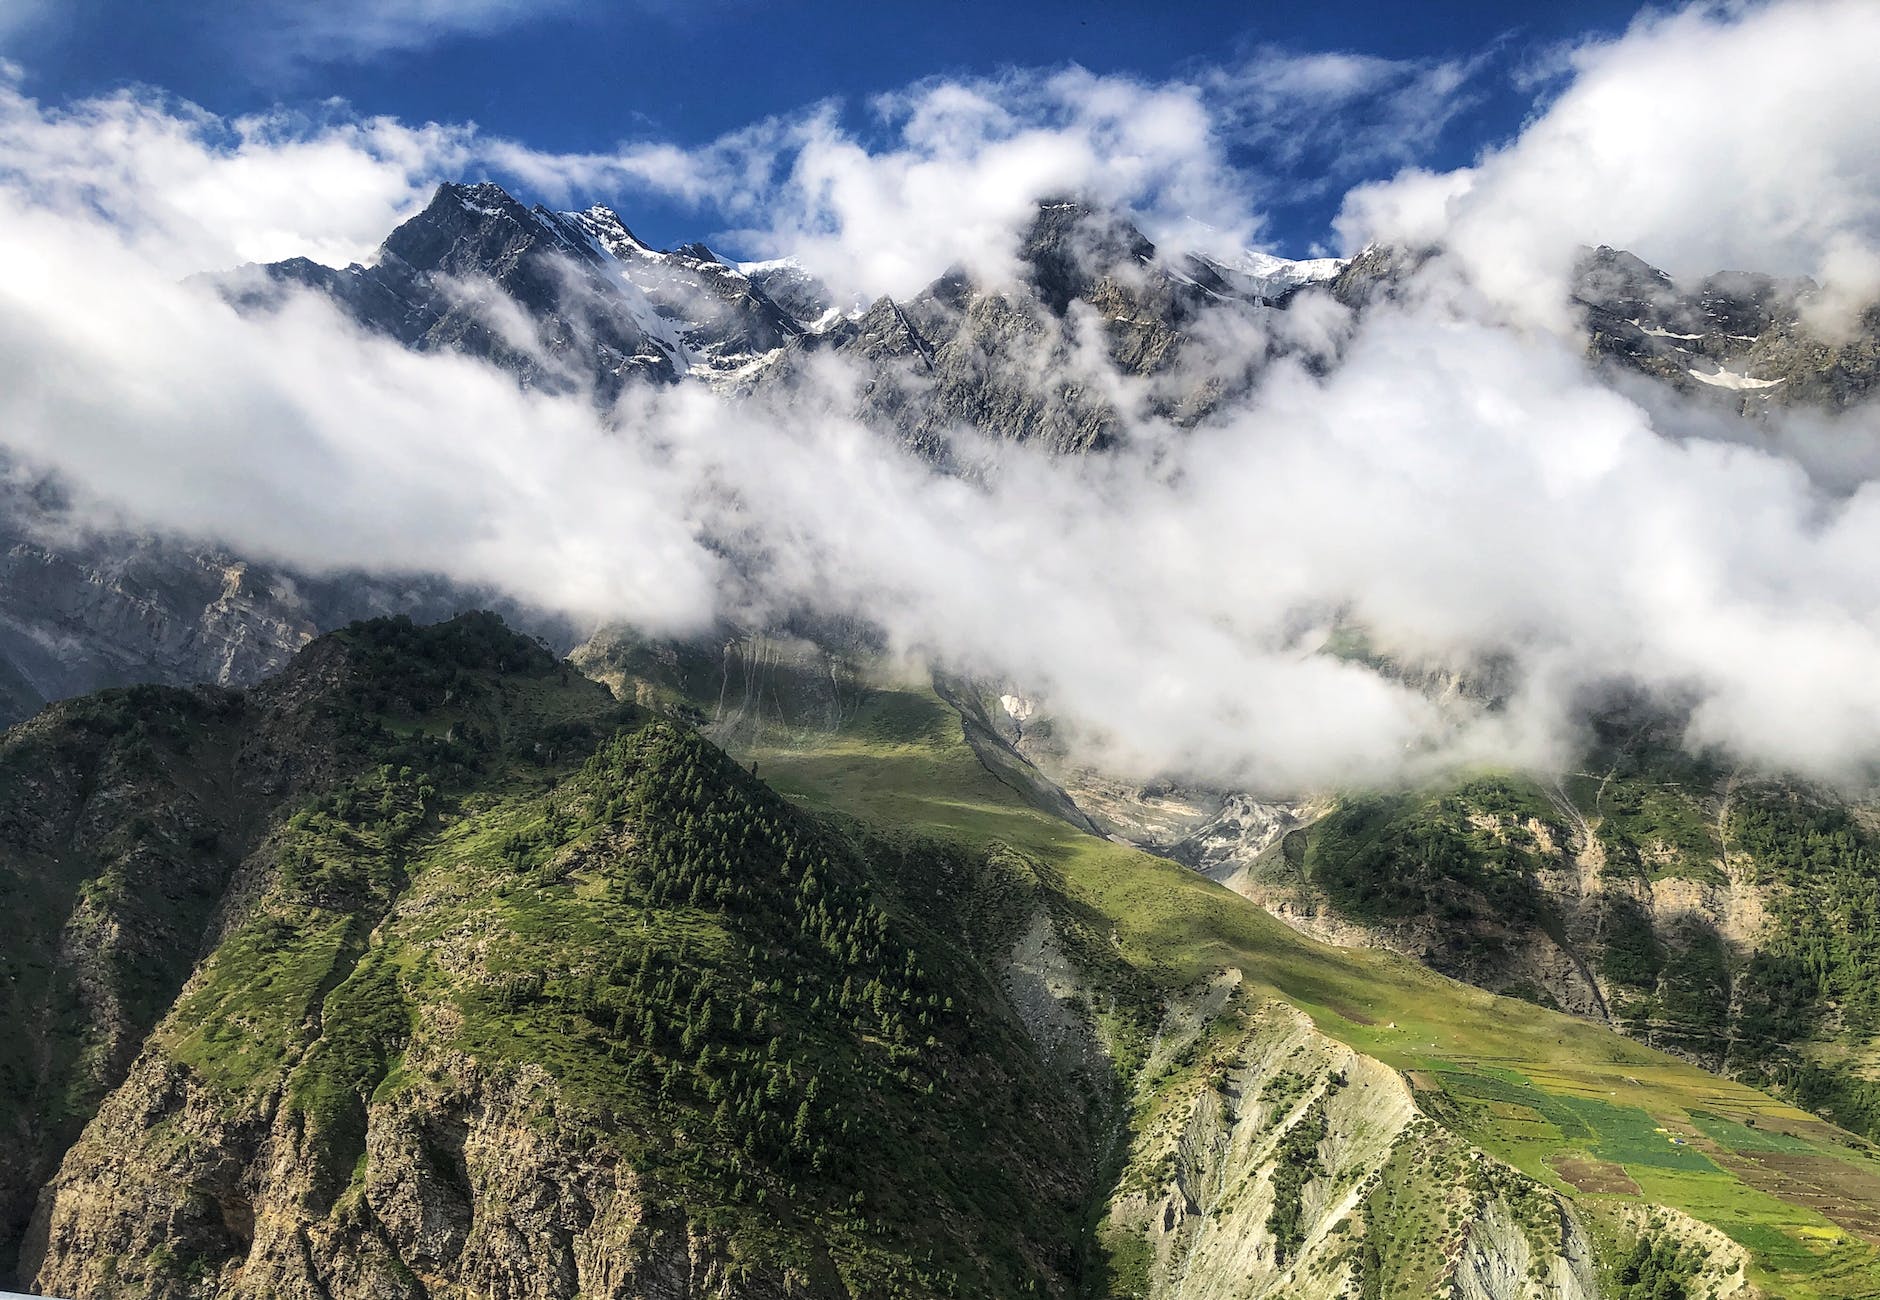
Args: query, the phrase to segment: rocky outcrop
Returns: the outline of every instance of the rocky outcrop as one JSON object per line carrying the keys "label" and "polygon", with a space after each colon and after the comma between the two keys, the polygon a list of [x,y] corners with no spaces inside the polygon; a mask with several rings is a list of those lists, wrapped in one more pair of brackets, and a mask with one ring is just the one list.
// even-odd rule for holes
{"label": "rocky outcrop", "polygon": [[1321,1034],[1293,1008],[1243,992],[1231,972],[1171,1012],[1143,1070],[1132,1148],[1103,1230],[1116,1253],[1135,1267],[1122,1281],[1145,1296],[1247,1300],[1260,1297],[1440,1294],[1465,1300],[1593,1300],[1598,1294],[1593,1243],[1568,1202],[1532,1180],[1476,1151],[1420,1114],[1412,1090],[1397,1072]]}
{"label": "rocky outcrop", "polygon": [[596,238],[597,214],[558,214],[525,207],[496,185],[440,185],[430,205],[389,234],[372,263],[333,269],[302,258],[241,271],[222,280],[224,290],[243,310],[258,311],[275,304],[289,288],[310,289],[328,297],[360,325],[419,351],[453,351],[485,359],[514,373],[524,385],[549,391],[592,391],[608,401],[633,379],[671,382],[686,366],[683,345],[640,288],[618,273],[615,259]]}
{"label": "rocky outcrop", "polygon": [[[1383,1163],[1415,1112],[1408,1089],[1393,1072],[1317,1034],[1303,1016],[1277,1004],[1251,1005],[1235,990],[1226,1001],[1243,1032],[1234,1049],[1208,1058],[1194,1080],[1162,1085],[1180,1093],[1158,1102],[1132,1153],[1132,1169],[1168,1170],[1166,1182],[1151,1175],[1111,1201],[1109,1231],[1140,1235],[1149,1248],[1151,1295],[1207,1297],[1341,1294],[1350,1280],[1349,1231],[1366,1182]],[[1146,1068],[1151,1079],[1193,1049],[1206,1020],[1189,1030],[1172,1023]]]}
{"label": "rocky outcrop", "polygon": [[1670,1207],[1620,1204],[1610,1210],[1621,1231],[1634,1240],[1665,1241],[1681,1248],[1700,1263],[1684,1284],[1688,1294],[1710,1295],[1720,1300],[1760,1300],[1762,1293],[1749,1279],[1750,1256],[1743,1246],[1721,1231]]}
{"label": "rocky outcrop", "polygon": [[8,1271],[34,1194],[101,1099],[118,1086],[213,937],[230,891],[275,807],[324,785],[343,766],[333,728],[311,703],[341,666],[319,653],[248,698],[221,692],[144,687],[55,707],[0,737],[0,895],[9,903],[0,921],[0,1033],[15,1049],[0,1078],[0,1272]]}
{"label": "rocky outcrop", "polygon": [[18,685],[9,698],[0,694],[0,721],[16,721],[49,702],[108,686],[141,682],[247,684],[281,668],[317,631],[310,600],[292,582],[260,572],[226,555],[136,538],[95,539],[57,550],[16,530],[9,539],[1,522],[0,538],[7,546],[0,558],[0,662]]}
{"label": "rocky outcrop", "polygon": [[185,540],[118,532],[89,532],[73,519],[50,482],[23,486],[0,475],[0,727],[30,716],[48,703],[108,687],[135,684],[247,686],[280,671],[315,636],[359,619],[402,614],[427,623],[471,609],[491,608],[564,649],[577,639],[566,620],[495,594],[420,575],[341,573],[316,577],[244,561],[226,550]]}
{"label": "rocky outcrop", "polygon": [[124,1082],[202,959],[241,920],[279,864],[271,826],[282,807],[328,789],[355,772],[363,760],[341,721],[343,706],[358,688],[356,652],[328,639],[305,650],[290,669],[248,692],[139,687],[58,705],[0,737],[0,933],[0,1035],[17,1049],[0,1074],[0,1273],[9,1273],[36,1192],[103,1099]]}
{"label": "rocky outcrop", "polygon": [[1557,1237],[1545,1238],[1537,1245],[1531,1226],[1518,1221],[1504,1197],[1485,1197],[1470,1219],[1460,1254],[1453,1264],[1448,1294],[1456,1300],[1592,1300],[1598,1296],[1595,1252],[1588,1235],[1572,1210],[1563,1202],[1555,1201],[1559,1228]]}
{"label": "rocky outcrop", "polygon": [[406,1061],[411,1077],[369,1107],[357,1167],[336,1167],[332,1132],[277,1098],[240,1106],[153,1051],[108,1103],[46,1193],[28,1242],[26,1270],[45,1294],[88,1296],[132,1293],[165,1300],[212,1292],[230,1298],[317,1300],[339,1296],[500,1296],[520,1300],[561,1300],[576,1295],[607,1300],[690,1300],[733,1295],[761,1300],[790,1293],[786,1278],[744,1273],[676,1207],[661,1206],[621,1154],[577,1138],[556,1121],[556,1089],[541,1072],[524,1069],[493,1075],[465,1057],[422,1049]]}
{"label": "rocky outcrop", "polygon": [[863,421],[941,463],[951,463],[955,431],[1077,454],[1112,448],[1132,422],[1146,418],[1191,426],[1252,382],[1269,357],[1269,342],[1259,323],[1274,306],[1274,275],[1256,276],[1196,257],[1167,257],[1122,217],[1075,200],[1045,202],[1018,242],[1018,276],[1010,283],[982,282],[956,270],[909,298],[885,298],[782,351],[756,375],[748,391],[771,398],[792,391],[815,354],[830,352],[852,363],[856,377],[855,410]]}
{"label": "rocky outcrop", "polygon": [[1832,320],[1818,285],[1806,279],[1785,280],[1759,274],[1724,272],[1684,285],[1630,253],[1602,246],[1587,253],[1576,270],[1575,296],[1586,325],[1589,354],[1601,361],[1664,380],[1688,396],[1705,396],[1754,416],[1773,404],[1841,410],[1867,399],[1880,381],[1880,307],[1871,307],[1847,320]]}

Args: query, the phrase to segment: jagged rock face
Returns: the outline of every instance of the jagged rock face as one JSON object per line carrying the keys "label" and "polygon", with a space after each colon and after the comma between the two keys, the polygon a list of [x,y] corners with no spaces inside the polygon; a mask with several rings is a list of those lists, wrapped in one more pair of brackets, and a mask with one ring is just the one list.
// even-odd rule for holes
{"label": "jagged rock face", "polygon": [[[615,272],[614,260],[576,219],[522,206],[496,185],[441,185],[429,207],[391,232],[373,265],[331,269],[301,258],[254,269],[227,282],[238,304],[253,309],[270,301],[270,287],[293,285],[323,291],[362,325],[420,351],[449,350],[483,358],[514,372],[524,384],[556,392],[588,388],[608,400],[633,378],[672,381],[684,363],[674,332],[663,328],[643,293]],[[522,311],[527,337],[518,337],[504,319],[510,305]]]}
{"label": "jagged rock face", "polygon": [[151,1027],[166,1012],[213,932],[240,863],[254,848],[273,809],[328,783],[343,766],[339,739],[319,706],[343,680],[348,666],[329,649],[308,655],[250,696],[220,691],[142,687],[58,705],[0,738],[0,936],[0,1038],[16,1046],[0,1077],[0,1271],[9,1271],[34,1193],[101,1098],[123,1080]]}
{"label": "jagged rock face", "polygon": [[278,669],[317,629],[308,603],[294,585],[257,571],[229,556],[166,545],[151,539],[120,539],[61,551],[20,536],[0,556],[0,661],[16,689],[0,692],[0,718],[9,722],[31,714],[45,702],[112,685],[143,681],[245,683]]}
{"label": "jagged rock face", "polygon": [[1356,254],[1326,282],[1325,289],[1335,300],[1354,310],[1360,310],[1376,302],[1387,300],[1401,288],[1403,282],[1433,254],[1431,250],[1407,250],[1385,245],[1373,245]]}
{"label": "jagged rock face", "polygon": [[[552,1121],[554,1091],[540,1070],[493,1075],[465,1057],[408,1057],[421,1082],[370,1108],[364,1140],[362,1182],[334,1176],[329,1135],[309,1130],[292,1110],[230,1115],[227,1100],[157,1055],[147,1057],[105,1108],[46,1199],[43,1222],[35,1226],[36,1285],[47,1294],[94,1297],[132,1286],[152,1297],[189,1297],[207,1280],[221,1296],[258,1300],[456,1294],[551,1300],[572,1296],[642,1300],[701,1300],[705,1297],[779,1298],[792,1292],[781,1274],[738,1273],[721,1247],[663,1208],[630,1163]],[[149,1260],[152,1243],[179,1259],[229,1261],[207,1274],[181,1275]],[[167,1130],[177,1153],[159,1168],[139,1149],[137,1134]]]}
{"label": "jagged rock face", "polygon": [[[698,242],[661,252],[640,241],[613,211],[598,205],[576,213],[524,207],[498,185],[441,185],[429,207],[390,234],[371,265],[332,269],[300,259],[249,269],[224,284],[239,304],[253,309],[272,300],[267,286],[296,285],[325,293],[364,326],[420,351],[450,350],[484,358],[514,373],[523,384],[552,391],[589,391],[604,405],[634,381],[672,382],[687,374],[716,379],[776,350],[807,331],[805,322],[771,299],[760,284]],[[814,307],[812,285],[791,285],[801,310]],[[517,337],[512,317],[517,308],[527,337]]]}
{"label": "jagged rock face", "polygon": [[743,263],[737,265],[752,283],[796,321],[813,332],[827,327],[845,314],[860,314],[869,304],[858,297],[841,303],[828,285],[791,257],[766,261]]}
{"label": "jagged rock face", "polygon": [[34,1195],[92,1108],[122,1078],[149,1028],[183,981],[241,846],[243,827],[228,824],[214,781],[179,783],[164,770],[166,761],[221,766],[207,750],[227,741],[188,739],[191,730],[218,731],[220,702],[150,688],[145,706],[126,711],[155,735],[113,734],[121,719],[71,705],[46,715],[0,740],[6,848],[0,855],[0,895],[8,905],[0,980],[0,1037],[10,1044],[0,1101],[0,1266],[7,1273]]}
{"label": "jagged rock face", "polygon": [[[857,317],[801,342],[805,351],[829,350],[861,367],[857,412],[865,422],[937,459],[946,460],[949,435],[958,429],[1069,453],[1099,451],[1116,444],[1129,417],[1155,417],[1188,424],[1202,418],[1229,390],[1217,365],[1185,373],[1182,356],[1196,325],[1209,313],[1230,313],[1250,326],[1270,306],[1269,283],[1198,258],[1161,262],[1153,244],[1130,224],[1076,202],[1044,204],[1019,244],[1020,283],[980,284],[961,272],[949,273],[909,300],[881,299]],[[796,378],[800,356],[788,349],[751,386],[758,393],[787,388]],[[1138,381],[1137,409],[1117,410],[1112,379]],[[1249,382],[1264,354],[1241,358],[1239,383]]]}
{"label": "jagged rock face", "polygon": [[1172,1016],[1158,1049],[1172,1061],[1214,1023],[1229,1028],[1230,1048],[1216,1049],[1199,1087],[1189,1087],[1148,1125],[1131,1159],[1147,1171],[1172,1164],[1173,1178],[1164,1184],[1151,1172],[1142,1190],[1121,1193],[1109,1205],[1109,1230],[1123,1233],[1145,1223],[1154,1263],[1148,1274],[1150,1296],[1234,1297],[1342,1295],[1361,1279],[1348,1250],[1350,1217],[1361,1212],[1365,1192],[1415,1114],[1409,1090],[1395,1073],[1317,1035],[1303,1016],[1277,1005],[1238,1005],[1245,996],[1234,992],[1216,1009],[1205,995],[1196,1017]]}
{"label": "jagged rock face", "polygon": [[1321,1035],[1295,1009],[1250,995],[1228,978],[1169,1009],[1135,1100],[1137,1132],[1117,1191],[1109,1201],[1103,1232],[1135,1265],[1119,1281],[1140,1296],[1200,1299],[1443,1295],[1472,1300],[1592,1300],[1599,1295],[1594,1247],[1567,1200],[1506,1165],[1488,1158],[1421,1116],[1404,1076]]}
{"label": "jagged rock face", "polygon": [[123,533],[77,534],[61,508],[33,491],[0,486],[0,727],[30,716],[47,703],[107,687],[139,683],[246,686],[280,670],[316,635],[357,619],[402,613],[429,623],[470,608],[493,607],[564,648],[577,639],[562,619],[524,608],[496,593],[468,589],[428,576],[336,574],[313,577],[250,563],[220,549],[180,540]]}
{"label": "jagged rock face", "polygon": [[[711,379],[730,374],[812,330],[827,314],[826,291],[806,276],[801,284],[777,275],[755,276],[722,259],[703,243],[687,243],[669,251],[655,250],[638,239],[611,210],[597,206],[580,213],[555,214],[554,221],[575,225],[616,261],[620,272],[643,292],[662,317],[676,327],[686,351],[686,373]],[[792,291],[790,305],[779,304],[767,290],[771,283]]]}
{"label": "jagged rock face", "polygon": [[[298,285],[326,293],[366,327],[420,350],[453,349],[490,359],[534,387],[590,389],[605,402],[634,380],[670,381],[690,374],[739,395],[788,387],[802,352],[830,349],[859,363],[865,376],[860,412],[890,435],[931,450],[954,427],[1076,452],[1109,445],[1120,427],[1096,373],[1068,385],[1051,376],[1078,369],[1076,349],[1089,340],[1117,373],[1137,378],[1169,375],[1170,385],[1149,390],[1148,412],[1193,421],[1219,400],[1218,381],[1175,377],[1184,342],[1205,313],[1266,308],[1339,270],[1336,260],[1294,264],[1256,254],[1233,266],[1191,256],[1167,260],[1127,220],[1070,200],[1044,204],[1019,243],[1020,282],[981,286],[951,272],[908,301],[837,303],[827,286],[789,260],[732,265],[698,242],[663,251],[648,246],[604,206],[563,213],[525,207],[494,184],[441,186],[429,207],[393,232],[373,264],[334,270],[301,259],[252,269],[224,284],[240,305],[263,307],[281,285]],[[518,309],[533,337],[519,341],[491,310],[496,294]]]}
{"label": "jagged rock face", "polygon": [[1683,285],[1629,253],[1603,246],[1586,255],[1577,269],[1574,293],[1587,325],[1589,353],[1598,358],[1665,380],[1687,394],[1706,394],[1752,414],[1773,403],[1842,409],[1866,399],[1880,378],[1880,308],[1868,308],[1843,338],[1826,337],[1808,323],[1807,309],[1818,291],[1813,282],[1737,272],[1715,274],[1694,285]]}
{"label": "jagged rock face", "polygon": [[[1880,382],[1880,303],[1840,324],[1811,318],[1822,294],[1813,281],[1734,271],[1719,272],[1693,284],[1681,283],[1630,252],[1603,246],[1585,251],[1574,270],[1570,293],[1585,333],[1588,356],[1616,370],[1646,375],[1669,384],[1685,396],[1714,401],[1751,417],[1784,404],[1840,411],[1868,399]],[[1351,259],[1324,286],[1338,302],[1359,311],[1397,294],[1411,275],[1437,251],[1371,247]]]}

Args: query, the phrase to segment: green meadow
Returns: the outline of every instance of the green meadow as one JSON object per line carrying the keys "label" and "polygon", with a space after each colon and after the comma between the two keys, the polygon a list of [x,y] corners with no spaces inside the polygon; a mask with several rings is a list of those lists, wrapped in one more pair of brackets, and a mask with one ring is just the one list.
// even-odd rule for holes
{"label": "green meadow", "polygon": [[1752,1252],[1754,1279],[1775,1295],[1795,1298],[1880,1296],[1880,1251],[1853,1231],[1809,1206],[1766,1192],[1707,1153],[1713,1150],[1755,1174],[1754,1156],[1776,1150],[1800,1158],[1820,1185],[1860,1187],[1880,1174],[1871,1145],[1766,1095],[1625,1039],[1601,1026],[1458,983],[1388,953],[1330,947],[1310,940],[1233,893],[1172,862],[1083,833],[1040,810],[986,769],[963,740],[958,714],[927,689],[901,688],[867,692],[847,725],[835,732],[769,730],[738,750],[773,786],[807,807],[851,816],[876,826],[924,833],[977,849],[1003,843],[1051,864],[1069,898],[1109,922],[1115,951],[1152,984],[1171,994],[1223,969],[1237,967],[1252,986],[1281,996],[1310,1015],[1324,1032],[1409,1074],[1425,1109],[1488,1151],[1570,1195],[1598,1220],[1601,1207],[1639,1198],[1628,1193],[1583,1191],[1562,1178],[1555,1162],[1579,1158],[1616,1166],[1641,1190],[1643,1200],[1679,1209],[1721,1230]]}

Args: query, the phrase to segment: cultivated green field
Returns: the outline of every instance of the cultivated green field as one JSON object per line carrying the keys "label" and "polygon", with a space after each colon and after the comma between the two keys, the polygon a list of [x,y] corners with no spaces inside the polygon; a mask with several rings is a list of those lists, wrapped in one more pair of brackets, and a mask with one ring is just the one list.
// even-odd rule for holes
{"label": "cultivated green field", "polygon": [[986,770],[963,741],[958,715],[926,689],[906,688],[867,692],[848,724],[835,733],[767,731],[741,751],[774,786],[803,803],[887,827],[918,830],[978,847],[1001,841],[1054,865],[1068,895],[1110,921],[1114,948],[1135,968],[1171,992],[1228,966],[1304,1010],[1329,1034],[1409,1074],[1427,1109],[1482,1147],[1576,1198],[1598,1220],[1601,1206],[1642,1198],[1627,1191],[1585,1190],[1562,1177],[1556,1162],[1593,1162],[1622,1171],[1647,1201],[1675,1207],[1717,1227],[1753,1252],[1753,1280],[1781,1297],[1872,1297],[1880,1288],[1880,1161],[1871,1145],[1763,1093],[1714,1076],[1589,1023],[1454,982],[1387,953],[1335,948],[1308,940],[1242,898],[1175,864],[1086,834],[1036,809]]}

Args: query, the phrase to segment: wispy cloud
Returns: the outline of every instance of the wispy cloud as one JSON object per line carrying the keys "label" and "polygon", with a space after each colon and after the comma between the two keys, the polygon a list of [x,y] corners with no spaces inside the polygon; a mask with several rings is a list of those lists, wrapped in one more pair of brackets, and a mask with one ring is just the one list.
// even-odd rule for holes
{"label": "wispy cloud", "polygon": [[0,0],[0,52],[6,52],[14,39],[41,27],[56,14],[55,6],[47,0]]}
{"label": "wispy cloud", "polygon": [[226,119],[191,105],[128,91],[57,110],[37,103],[0,69],[0,175],[14,199],[44,210],[78,212],[102,223],[160,267],[177,276],[238,262],[304,256],[339,264],[368,255],[392,224],[405,217],[439,179],[474,163],[478,141],[471,127],[408,127],[386,118],[360,119],[337,109],[328,121],[287,113]]}
{"label": "wispy cloud", "polygon": [[322,0],[318,3],[301,3],[296,0],[241,0],[197,16],[222,40],[239,47],[277,73],[308,65],[352,63],[427,48],[452,38],[487,35],[548,18],[592,8],[592,0]]}
{"label": "wispy cloud", "polygon": [[1491,61],[1490,51],[1468,59],[1390,59],[1348,52],[1306,53],[1268,47],[1239,62],[1209,72],[1201,80],[1222,132],[1245,150],[1270,184],[1287,189],[1289,198],[1336,191],[1382,169],[1402,167],[1426,158],[1453,122],[1479,100],[1479,82]]}
{"label": "wispy cloud", "polygon": [[539,189],[569,195],[627,186],[654,189],[710,211],[749,252],[794,254],[835,284],[873,294],[913,292],[955,263],[994,279],[1011,273],[1017,235],[1040,199],[1071,194],[1128,210],[1153,232],[1182,229],[1196,213],[1206,213],[1224,243],[1243,241],[1258,231],[1260,220],[1244,174],[1232,165],[1203,87],[1187,81],[1152,83],[1130,77],[1099,75],[1075,66],[1049,70],[1014,70],[993,79],[930,79],[873,99],[859,123],[835,100],[769,119],[694,148],[640,143],[599,155],[543,155],[512,145],[491,152],[506,169]]}

